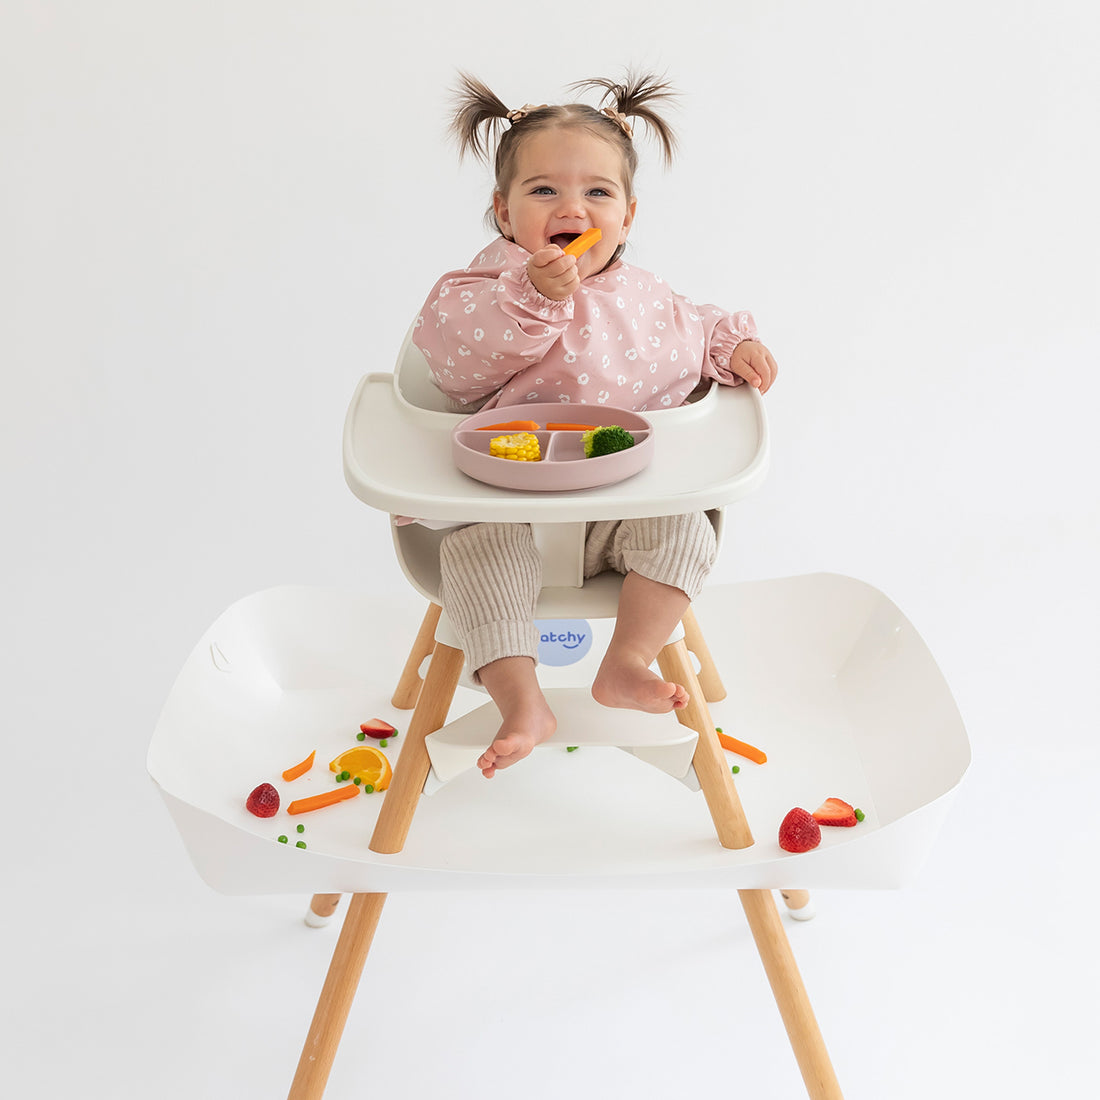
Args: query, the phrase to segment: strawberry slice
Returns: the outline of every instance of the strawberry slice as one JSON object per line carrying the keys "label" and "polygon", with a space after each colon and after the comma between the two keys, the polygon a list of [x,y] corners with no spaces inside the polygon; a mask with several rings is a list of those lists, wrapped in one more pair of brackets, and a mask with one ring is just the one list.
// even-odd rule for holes
{"label": "strawberry slice", "polygon": [[278,792],[274,786],[269,783],[262,783],[251,792],[246,801],[246,809],[254,815],[261,818],[268,818],[274,816],[279,809],[280,801]]}
{"label": "strawberry slice", "polygon": [[819,825],[826,826],[851,827],[857,825],[857,818],[854,808],[848,803],[838,798],[828,798],[812,815],[814,819]]}
{"label": "strawberry slice", "polygon": [[375,718],[361,724],[360,729],[362,733],[372,738],[381,740],[393,736],[396,732],[396,728],[389,723],[377,718]]}
{"label": "strawberry slice", "polygon": [[810,851],[820,845],[821,833],[818,824],[810,813],[803,808],[795,807],[785,816],[779,828],[779,844],[783,850],[794,853]]}

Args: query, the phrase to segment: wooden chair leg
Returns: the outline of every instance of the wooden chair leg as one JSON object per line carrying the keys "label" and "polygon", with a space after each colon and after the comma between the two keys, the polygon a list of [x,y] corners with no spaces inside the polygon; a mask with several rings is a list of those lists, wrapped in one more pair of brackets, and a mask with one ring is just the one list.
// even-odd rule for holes
{"label": "wooden chair leg", "polygon": [[810,1100],[843,1100],[843,1096],[789,944],[771,890],[742,890],[738,893],[804,1081]]}
{"label": "wooden chair leg", "polygon": [[[810,1100],[844,1100],[788,941],[771,890],[739,890],[739,896],[797,1060]],[[754,842],[716,733],[684,640],[665,646],[657,660],[663,676],[684,685],[692,697],[687,707],[676,713],[680,721],[700,733],[693,762],[722,845],[731,848],[745,848]]]}
{"label": "wooden chair leg", "polygon": [[402,851],[421,792],[430,769],[430,761],[425,743],[426,736],[445,725],[464,662],[462,650],[436,642],[429,668],[397,760],[390,786],[386,792],[369,847],[374,852],[392,854]]}
{"label": "wooden chair leg", "polygon": [[432,654],[435,643],[435,633],[442,607],[430,601],[391,701],[394,708],[406,710],[415,707],[423,683],[419,669],[425,658]]}
{"label": "wooden chair leg", "polygon": [[387,894],[379,893],[353,894],[287,1100],[321,1100]]}
{"label": "wooden chair leg", "polygon": [[691,696],[688,705],[675,713],[679,721],[695,730],[699,736],[693,760],[694,767],[721,843],[725,848],[739,849],[751,846],[754,841],[713,723],[706,700],[684,640],[665,645],[658,657],[658,665],[665,679],[682,684]]}
{"label": "wooden chair leg", "polygon": [[790,915],[794,919],[804,921],[812,919],[817,913],[808,890],[780,890],[781,895]]}
{"label": "wooden chair leg", "polygon": [[704,697],[709,702],[717,702],[726,698],[727,693],[693,610],[690,606],[681,621],[685,632],[685,640],[687,647],[699,662],[700,669],[697,677],[702,688]]}
{"label": "wooden chair leg", "polygon": [[327,926],[336,910],[342,895],[338,893],[321,893],[313,895],[305,917],[305,922],[309,927],[318,928]]}

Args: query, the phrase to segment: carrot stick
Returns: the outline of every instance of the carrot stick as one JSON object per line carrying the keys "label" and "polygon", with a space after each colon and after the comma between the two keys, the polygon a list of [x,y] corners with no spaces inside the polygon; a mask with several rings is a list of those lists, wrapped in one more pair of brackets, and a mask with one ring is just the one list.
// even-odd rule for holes
{"label": "carrot stick", "polygon": [[314,750],[307,758],[296,765],[284,771],[282,774],[283,779],[289,782],[299,777],[309,771],[313,764],[316,750]]}
{"label": "carrot stick", "polygon": [[294,815],[308,812],[329,806],[349,799],[358,795],[360,791],[359,785],[348,784],[322,793],[317,795],[293,801],[287,808],[288,813]]}
{"label": "carrot stick", "polygon": [[517,420],[479,427],[477,430],[486,431],[508,431],[512,432],[527,431],[531,432],[540,430],[540,425],[534,421],[528,420]]}
{"label": "carrot stick", "polygon": [[722,733],[717,733],[718,739],[723,748],[742,756],[758,764],[764,764],[767,760],[766,754],[758,748]]}
{"label": "carrot stick", "polygon": [[596,426],[584,424],[551,422],[546,424],[546,430],[551,431],[587,431],[594,430]]}
{"label": "carrot stick", "polygon": [[585,231],[563,248],[563,252],[578,257],[598,242],[603,237],[600,228],[592,227]]}

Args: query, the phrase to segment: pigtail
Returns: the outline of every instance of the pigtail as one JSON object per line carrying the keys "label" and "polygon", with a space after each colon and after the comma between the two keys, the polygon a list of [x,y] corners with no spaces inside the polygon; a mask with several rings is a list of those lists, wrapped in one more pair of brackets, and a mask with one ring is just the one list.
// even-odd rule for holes
{"label": "pigtail", "polygon": [[503,125],[509,114],[509,109],[485,84],[467,73],[461,71],[454,97],[457,108],[450,128],[458,141],[460,156],[471,153],[478,159],[491,165],[494,148],[497,144]]}
{"label": "pigtail", "polygon": [[605,78],[594,78],[577,82],[570,87],[578,89],[602,89],[601,106],[610,100],[614,111],[624,118],[636,118],[642,120],[660,144],[666,164],[672,163],[677,146],[675,132],[656,107],[670,106],[676,102],[677,95],[671,83],[652,74],[642,74],[628,71],[621,83]]}

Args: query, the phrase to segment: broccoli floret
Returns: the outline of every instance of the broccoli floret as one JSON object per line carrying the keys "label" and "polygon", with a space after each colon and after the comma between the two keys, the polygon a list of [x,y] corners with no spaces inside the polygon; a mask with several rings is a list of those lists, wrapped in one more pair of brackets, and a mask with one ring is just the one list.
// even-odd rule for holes
{"label": "broccoli floret", "polygon": [[598,457],[611,454],[634,446],[635,442],[634,436],[621,427],[616,425],[598,427],[584,433],[583,438],[585,458]]}

